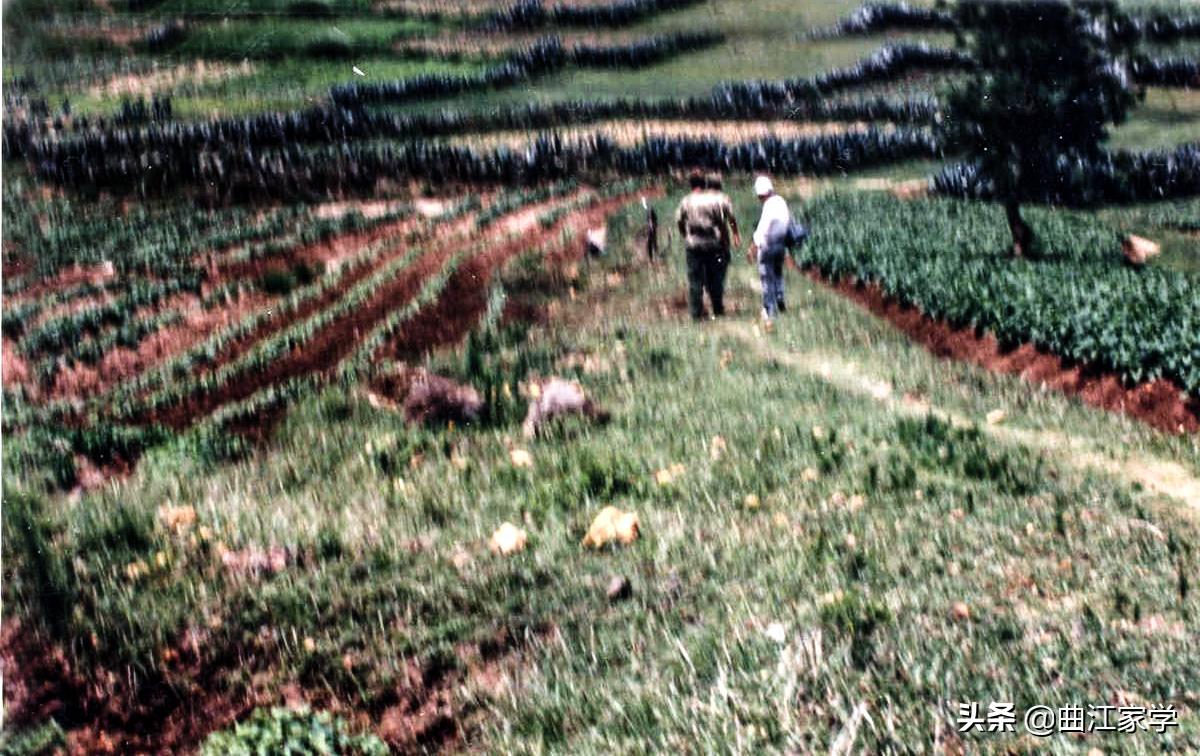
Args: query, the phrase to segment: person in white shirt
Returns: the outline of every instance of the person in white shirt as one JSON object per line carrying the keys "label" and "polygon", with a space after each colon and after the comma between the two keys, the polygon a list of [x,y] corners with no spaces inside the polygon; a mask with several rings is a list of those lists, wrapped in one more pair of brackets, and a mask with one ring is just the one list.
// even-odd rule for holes
{"label": "person in white shirt", "polygon": [[785,199],[774,192],[772,181],[767,176],[759,176],[755,179],[754,192],[762,204],[762,211],[749,252],[751,257],[757,262],[762,287],[763,305],[762,318],[769,323],[781,312],[786,310],[784,301],[783,268],[786,256],[786,238],[791,219],[790,211]]}

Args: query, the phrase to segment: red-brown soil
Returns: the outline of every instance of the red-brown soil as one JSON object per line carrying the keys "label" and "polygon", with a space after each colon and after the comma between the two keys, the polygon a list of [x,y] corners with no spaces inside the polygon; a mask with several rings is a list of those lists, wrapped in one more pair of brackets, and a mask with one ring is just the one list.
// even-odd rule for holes
{"label": "red-brown soil", "polygon": [[225,305],[204,309],[199,306],[199,299],[195,300],[196,307],[181,322],[161,329],[143,339],[135,349],[116,347],[105,354],[97,365],[91,366],[79,363],[60,370],[48,398],[84,398],[96,395],[192,347],[218,330],[243,319],[256,311],[270,306],[273,298],[254,293],[247,293]]}
{"label": "red-brown soil", "polygon": [[[225,404],[247,398],[260,389],[298,376],[322,372],[337,365],[375,324],[416,296],[426,280],[442,267],[459,247],[458,243],[436,244],[373,295],[371,300],[329,324],[300,350],[274,362],[264,370],[244,375],[213,392],[196,394],[181,404],[159,410],[142,418],[145,422],[156,422],[175,427],[183,427]],[[422,344],[444,343],[470,325],[486,305],[487,282],[496,267],[519,252],[553,238],[564,225],[575,225],[573,217],[536,234],[501,241],[465,262],[454,274],[433,308],[424,308],[403,330],[402,339],[419,339]],[[255,339],[245,339],[233,355],[227,351],[217,363],[221,364],[247,350]],[[589,211],[589,217],[595,217],[623,200],[612,200]],[[284,324],[272,324],[271,331],[288,326]]]}
{"label": "red-brown soil", "polygon": [[[459,268],[448,282],[443,294],[433,306],[423,309],[381,350],[381,354],[397,358],[411,358],[439,346],[456,343],[466,335],[486,310],[491,277],[512,257],[557,236],[562,228],[573,228],[579,238],[576,255],[583,254],[582,231],[601,221],[616,208],[628,201],[626,196],[606,200],[566,219],[553,229],[520,237],[473,258]],[[550,251],[546,257],[559,256]]]}
{"label": "red-brown soil", "polygon": [[[14,306],[56,290],[73,287],[86,283],[97,285],[112,279],[115,275],[115,268],[109,263],[103,263],[86,267],[74,266],[63,270],[55,275],[32,284],[10,297],[6,297],[6,304]],[[9,271],[9,275],[14,275],[15,271]]]}
{"label": "red-brown soil", "polygon": [[[458,690],[467,686],[493,693],[500,692],[506,672],[519,665],[526,651],[522,640],[503,630],[482,643],[462,643],[455,647],[459,665],[424,664],[412,659],[394,688],[370,691],[370,706],[349,704],[326,687],[304,687],[296,683],[278,686],[278,671],[266,660],[279,651],[257,637],[242,647],[217,646],[206,631],[190,630],[180,642],[161,652],[162,666],[144,673],[135,688],[125,676],[98,669],[85,680],[55,643],[9,619],[0,631],[0,664],[5,680],[6,727],[15,732],[53,717],[66,730],[70,754],[177,753],[194,751],[210,733],[229,727],[262,706],[305,706],[330,711],[349,720],[355,730],[375,732],[397,753],[445,752],[461,748],[464,737],[476,726],[471,714],[460,709]],[[251,685],[230,686],[231,671],[251,671]],[[539,637],[556,631],[551,627],[532,628]]]}
{"label": "red-brown soil", "polygon": [[1194,433],[1200,430],[1200,398],[1188,396],[1179,386],[1166,379],[1158,379],[1127,387],[1116,374],[1086,365],[1071,365],[1029,343],[1012,350],[1003,349],[991,332],[980,336],[972,328],[954,328],[947,322],[927,317],[918,308],[906,305],[886,296],[878,286],[847,281],[831,282],[815,271],[808,270],[809,277],[827,286],[886,320],[937,356],[969,362],[995,372],[1016,375],[1029,382],[1071,395],[1092,406],[1129,415],[1159,430],[1171,433]]}
{"label": "red-brown soil", "polygon": [[27,383],[29,376],[29,369],[27,364],[19,355],[14,342],[6,338],[0,342],[0,384],[7,388]]}

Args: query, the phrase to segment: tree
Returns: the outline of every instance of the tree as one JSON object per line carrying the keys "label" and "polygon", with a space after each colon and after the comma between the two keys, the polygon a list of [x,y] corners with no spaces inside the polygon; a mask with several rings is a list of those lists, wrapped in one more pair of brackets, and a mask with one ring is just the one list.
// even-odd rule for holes
{"label": "tree", "polygon": [[1121,124],[1137,100],[1129,70],[1136,34],[1114,0],[960,0],[955,7],[959,47],[968,50],[976,63],[972,71],[945,94],[946,111],[940,129],[948,147],[963,152],[990,184],[996,198],[1003,203],[1013,240],[1014,256],[1034,255],[1034,232],[1021,216],[1020,204],[1055,195],[1055,184],[1064,178],[1063,163],[1083,167],[1101,155],[1109,124]]}

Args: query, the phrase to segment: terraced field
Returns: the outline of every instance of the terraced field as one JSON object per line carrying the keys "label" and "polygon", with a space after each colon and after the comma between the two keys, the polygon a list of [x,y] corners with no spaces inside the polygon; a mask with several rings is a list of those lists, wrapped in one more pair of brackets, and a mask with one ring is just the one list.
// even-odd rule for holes
{"label": "terraced field", "polygon": [[[1035,257],[1011,259],[993,185],[945,141],[946,90],[985,66],[957,43],[950,7],[837,0],[14,0],[4,11],[2,383],[4,603],[0,648],[5,704],[0,753],[617,752],[1200,752],[1197,561],[1200,550],[1200,15],[1186,3],[1127,2],[1128,82],[1144,96],[1099,152],[1060,167],[1026,215],[1040,235]],[[769,330],[757,321],[760,282],[735,249],[724,321],[687,320],[685,261],[673,219],[690,170],[721,174],[747,241],[759,214],[752,178],[765,172],[813,233],[788,273],[788,313]],[[1170,708],[1174,728],[1052,735],[961,730],[960,703]],[[597,550],[594,518],[609,504],[635,516],[640,528]],[[571,417],[538,430],[531,409],[585,393]],[[1144,265],[1127,262],[1131,233],[1162,244]],[[651,209],[660,253],[646,258]]]}

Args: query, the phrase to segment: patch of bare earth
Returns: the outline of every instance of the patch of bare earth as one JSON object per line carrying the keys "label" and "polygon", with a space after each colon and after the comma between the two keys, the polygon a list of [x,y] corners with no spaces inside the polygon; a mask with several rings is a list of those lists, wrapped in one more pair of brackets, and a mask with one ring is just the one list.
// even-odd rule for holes
{"label": "patch of bare earth", "polygon": [[0,382],[6,388],[24,385],[28,382],[30,375],[29,367],[19,354],[13,341],[6,338],[0,344]]}
{"label": "patch of bare earth", "polygon": [[[456,645],[457,664],[410,661],[394,687],[369,691],[369,707],[352,693],[283,682],[271,659],[279,652],[267,638],[257,637],[231,645],[206,630],[192,629],[157,655],[161,663],[143,672],[135,686],[125,675],[97,669],[86,678],[74,670],[66,654],[53,642],[9,619],[0,631],[0,665],[5,681],[6,726],[18,730],[54,718],[66,732],[70,753],[192,753],[210,733],[233,726],[256,708],[270,706],[309,707],[346,717],[356,729],[375,732],[398,754],[457,751],[478,725],[477,715],[462,706],[464,689],[499,696],[523,664],[530,645],[503,628],[486,641]],[[557,630],[546,625],[529,629],[526,637],[544,637]],[[250,671],[250,684],[231,682],[239,671]],[[348,653],[341,663],[351,665],[358,662]]]}

